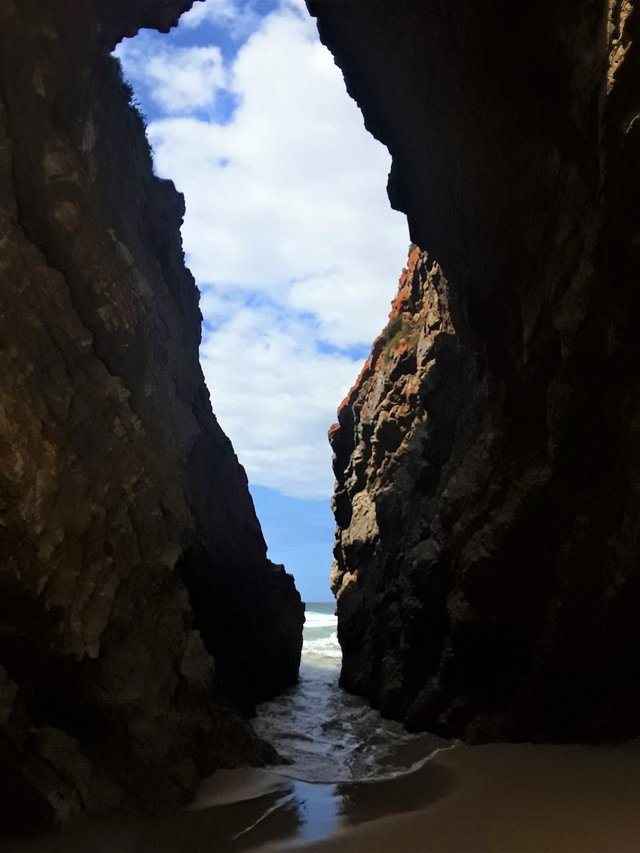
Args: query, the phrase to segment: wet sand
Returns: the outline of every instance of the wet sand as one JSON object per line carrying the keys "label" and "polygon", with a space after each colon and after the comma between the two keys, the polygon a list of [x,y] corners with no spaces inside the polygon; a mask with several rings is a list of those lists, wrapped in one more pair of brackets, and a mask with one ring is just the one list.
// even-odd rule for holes
{"label": "wet sand", "polygon": [[457,746],[439,752],[415,771],[385,779],[334,784],[299,782],[267,770],[222,771],[204,783],[196,802],[179,814],[147,822],[92,822],[33,844],[5,849],[44,853],[223,853],[227,851],[353,851],[395,853],[422,851],[434,853],[637,853],[640,849],[640,748],[524,745]]}
{"label": "wet sand", "polygon": [[[394,853],[429,851],[436,853],[638,853],[640,849],[640,749],[636,747],[533,746],[525,744],[459,748],[439,755],[426,770],[439,768],[447,775],[448,788],[439,799],[413,812],[395,815],[355,826],[345,826],[332,838],[310,845],[293,845],[292,849],[314,851],[358,851]],[[265,850],[287,849],[277,845],[261,848]],[[411,788],[411,779],[405,778],[406,786]]]}

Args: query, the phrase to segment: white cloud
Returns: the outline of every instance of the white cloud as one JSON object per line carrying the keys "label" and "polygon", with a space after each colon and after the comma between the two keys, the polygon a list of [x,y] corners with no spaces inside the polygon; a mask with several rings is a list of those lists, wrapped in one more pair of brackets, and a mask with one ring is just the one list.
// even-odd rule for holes
{"label": "white cloud", "polygon": [[201,25],[206,20],[222,21],[223,22],[232,18],[237,14],[236,3],[232,0],[209,0],[205,3],[200,0],[196,0],[191,10],[182,16],[180,25],[189,28],[195,28]]}
{"label": "white cloud", "polygon": [[230,319],[216,332],[206,336],[201,349],[203,369],[211,392],[213,408],[223,428],[232,439],[253,484],[274,487],[284,494],[306,498],[326,497],[332,490],[331,452],[326,437],[327,426],[334,420],[336,403],[346,394],[361,364],[341,354],[319,353],[314,345],[313,330],[304,321],[286,316],[275,306],[248,307],[231,301],[226,306]]}
{"label": "white cloud", "polygon": [[[210,23],[220,27],[225,27],[235,40],[248,36],[259,24],[261,17],[254,5],[253,0],[208,0],[204,3],[198,1],[190,11],[183,16],[180,24],[188,29],[195,29],[206,23]],[[296,0],[289,0],[290,3]]]}
{"label": "white cloud", "polygon": [[[159,174],[173,178],[186,197],[187,211],[183,233],[188,262],[203,290],[202,310],[215,332],[206,336],[201,355],[215,410],[253,481],[298,496],[329,495],[332,481],[326,431],[335,416],[335,408],[359,371],[360,363],[338,351],[369,344],[384,325],[408,243],[405,219],[390,209],[384,188],[390,161],[387,151],[366,133],[360,112],[346,93],[341,75],[321,43],[301,0],[282,0],[277,11],[261,19],[224,73],[225,84],[239,106],[224,126],[193,115],[175,116],[157,69],[138,60],[133,75],[125,54],[123,60],[128,76],[145,75],[165,113],[148,126]],[[168,48],[157,55],[169,73],[180,64],[190,69],[190,80],[206,78],[207,56],[183,47],[178,55]],[[231,16],[232,7],[244,15],[251,4],[234,5],[228,0],[195,7],[200,20]],[[211,90],[221,85],[212,70]],[[195,27],[192,11],[186,18]]]}
{"label": "white cloud", "polygon": [[156,43],[147,36],[141,35],[137,40],[122,43],[117,50],[117,54],[127,69],[133,69],[129,76],[134,84],[144,83],[149,89],[152,99],[161,110],[168,114],[188,114],[198,109],[213,106],[217,95],[227,86],[228,82],[220,50],[217,46],[180,48],[166,48],[159,50]]}

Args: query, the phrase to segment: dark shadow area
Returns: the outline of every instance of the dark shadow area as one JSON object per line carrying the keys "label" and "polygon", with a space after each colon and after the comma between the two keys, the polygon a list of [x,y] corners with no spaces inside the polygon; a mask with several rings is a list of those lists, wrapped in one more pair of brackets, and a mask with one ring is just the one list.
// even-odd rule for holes
{"label": "dark shadow area", "polygon": [[102,822],[86,823],[62,834],[31,845],[7,848],[12,853],[66,853],[71,850],[93,853],[156,853],[215,853],[253,850],[266,844],[304,844],[329,838],[342,828],[391,815],[417,811],[437,802],[451,791],[455,782],[455,773],[431,761],[416,771],[387,779],[338,784],[316,784],[282,778],[282,787],[278,791],[254,798],[195,811],[184,811],[176,816],[153,823],[128,823]]}

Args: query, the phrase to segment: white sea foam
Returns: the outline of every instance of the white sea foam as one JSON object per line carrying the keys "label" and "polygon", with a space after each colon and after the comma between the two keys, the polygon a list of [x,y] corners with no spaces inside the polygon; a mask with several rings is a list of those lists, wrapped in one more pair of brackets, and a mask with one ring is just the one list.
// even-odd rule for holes
{"label": "white sea foam", "polygon": [[335,627],[337,624],[337,616],[333,614],[321,613],[310,611],[305,614],[305,629],[314,628],[324,628]]}
{"label": "white sea foam", "polygon": [[315,667],[324,666],[333,670],[341,663],[341,651],[337,636],[337,618],[335,614],[311,609],[307,613],[303,636],[302,665],[308,664]]}
{"label": "white sea foam", "polygon": [[337,637],[337,633],[333,632],[330,636],[313,640],[306,641],[303,648],[303,662],[310,660],[316,661],[319,658],[325,658],[330,661],[340,661],[342,657],[342,652]]}

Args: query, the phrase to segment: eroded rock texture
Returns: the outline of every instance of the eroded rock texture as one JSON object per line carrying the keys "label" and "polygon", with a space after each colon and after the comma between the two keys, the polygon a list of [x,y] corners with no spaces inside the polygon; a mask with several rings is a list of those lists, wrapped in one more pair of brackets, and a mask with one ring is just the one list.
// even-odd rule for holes
{"label": "eroded rock texture", "polygon": [[247,708],[296,680],[301,644],[302,606],[290,575],[269,562],[242,468],[213,416],[198,361],[201,320],[196,287],[184,264],[179,232],[184,202],[171,183],[154,178],[142,121],[129,104],[130,95],[109,52],[119,39],[145,25],[167,30],[190,1],[2,0],[0,9],[0,776],[2,827],[6,830],[8,815],[34,824],[67,820],[80,813],[122,804],[157,809],[178,803],[203,772],[218,766],[263,760],[268,751],[227,702]]}
{"label": "eroded rock texture", "polygon": [[336,469],[337,562],[334,577],[344,658],[343,684],[411,727],[478,739],[620,739],[640,730],[640,290],[638,286],[640,235],[640,10],[636,2],[505,3],[367,0],[338,4],[310,0],[309,4],[371,131],[388,145],[394,160],[389,186],[392,203],[408,213],[412,238],[437,264],[414,249],[389,326],[344,406],[332,435]]}

